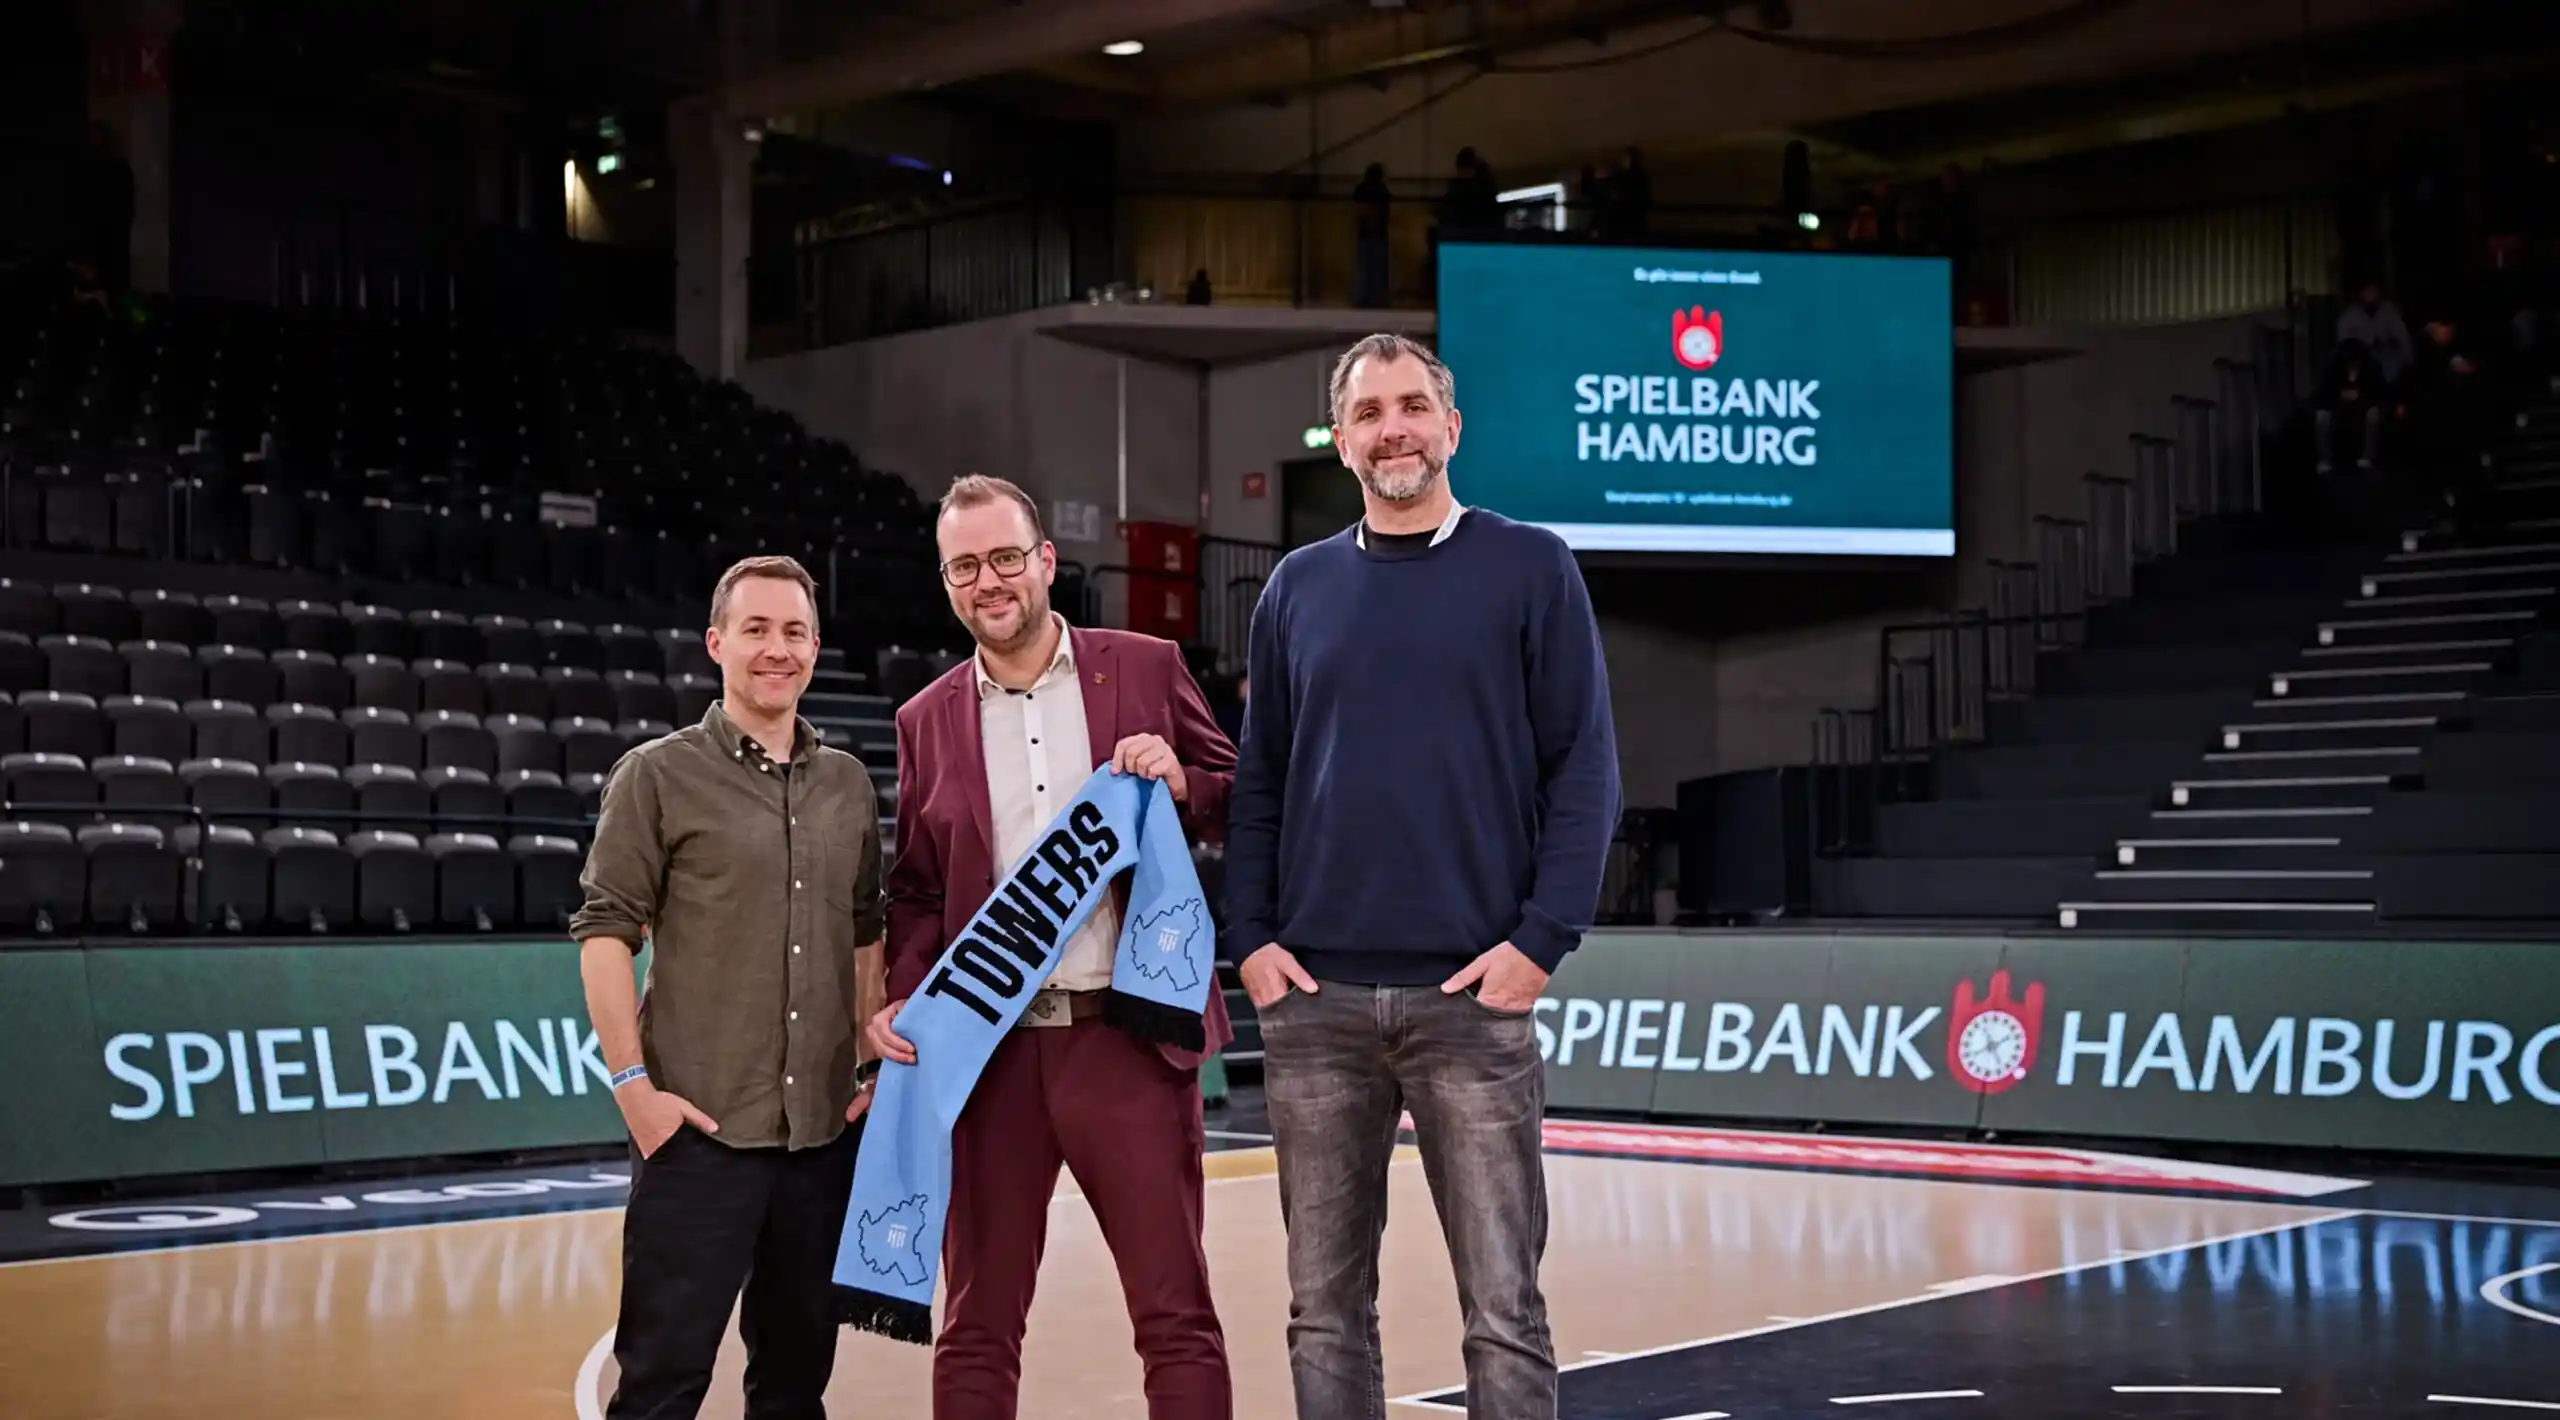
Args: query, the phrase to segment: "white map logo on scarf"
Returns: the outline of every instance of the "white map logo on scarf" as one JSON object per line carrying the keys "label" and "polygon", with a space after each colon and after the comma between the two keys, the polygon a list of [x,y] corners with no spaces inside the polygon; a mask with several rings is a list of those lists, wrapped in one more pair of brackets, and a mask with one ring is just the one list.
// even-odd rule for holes
{"label": "white map logo on scarf", "polygon": [[1139,915],[1129,935],[1130,962],[1142,976],[1165,981],[1178,991],[1190,991],[1200,980],[1200,967],[1189,947],[1206,928],[1204,902],[1192,897],[1160,913]]}
{"label": "white map logo on scarf", "polygon": [[859,1218],[858,1241],[864,1262],[876,1273],[892,1274],[907,1286],[923,1285],[929,1273],[918,1246],[924,1229],[927,1195],[918,1193],[879,1213],[865,1213]]}

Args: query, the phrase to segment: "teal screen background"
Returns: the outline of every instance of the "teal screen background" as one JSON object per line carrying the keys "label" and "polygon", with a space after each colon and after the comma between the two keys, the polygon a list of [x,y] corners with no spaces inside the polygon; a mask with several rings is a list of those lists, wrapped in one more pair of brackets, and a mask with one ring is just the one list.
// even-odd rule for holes
{"label": "teal screen background", "polygon": [[[1437,349],[1454,374],[1464,429],[1450,475],[1460,501],[1561,530],[1577,547],[1628,550],[1953,555],[1953,339],[1950,265],[1937,258],[1450,243],[1439,248]],[[1576,380],[1581,375],[1664,376],[1659,411],[1580,411]],[[1709,369],[1691,369],[1674,356],[1674,316],[1698,306],[1722,316],[1723,353]],[[1795,442],[1814,462],[1728,462],[1725,442],[1751,424],[1812,431]],[[1630,421],[1658,459],[1582,457],[1587,433],[1605,424],[1613,447]],[[1720,426],[1712,461],[1680,460],[1664,441],[1683,426]],[[1759,382],[1818,381],[1806,399],[1761,412]],[[1670,412],[1668,389],[1690,405],[1700,376],[1716,381],[1718,408],[1710,413]],[[1727,410],[1722,392],[1736,379],[1751,383],[1751,406]],[[1696,279],[1757,273],[1758,285]]]}

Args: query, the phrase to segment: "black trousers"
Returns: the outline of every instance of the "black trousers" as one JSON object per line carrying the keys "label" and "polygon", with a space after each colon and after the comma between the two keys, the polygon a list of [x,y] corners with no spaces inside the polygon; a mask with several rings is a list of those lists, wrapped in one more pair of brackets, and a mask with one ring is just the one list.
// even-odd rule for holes
{"label": "black trousers", "polygon": [[733,1148],[683,1126],[650,1158],[634,1158],[634,1177],[625,1219],[620,1315],[614,1347],[621,1378],[606,1409],[607,1420],[694,1420],[709,1387],[717,1353],[734,1307],[747,1352],[744,1413],[749,1420],[824,1420],[823,1395],[832,1373],[838,1334],[831,1279],[862,1126],[859,1121],[828,1147],[801,1151]]}

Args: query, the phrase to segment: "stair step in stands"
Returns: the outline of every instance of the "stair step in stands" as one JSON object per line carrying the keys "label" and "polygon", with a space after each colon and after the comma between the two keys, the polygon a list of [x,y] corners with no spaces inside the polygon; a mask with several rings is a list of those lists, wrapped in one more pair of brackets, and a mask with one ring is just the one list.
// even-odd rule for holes
{"label": "stair step in stands", "polygon": [[2269,870],[2303,870],[2335,867],[2337,850],[2345,844],[2344,837],[2336,834],[2266,835],[2217,835],[2199,830],[2190,835],[2123,838],[2115,844],[2111,860],[2116,868],[2251,868]]}

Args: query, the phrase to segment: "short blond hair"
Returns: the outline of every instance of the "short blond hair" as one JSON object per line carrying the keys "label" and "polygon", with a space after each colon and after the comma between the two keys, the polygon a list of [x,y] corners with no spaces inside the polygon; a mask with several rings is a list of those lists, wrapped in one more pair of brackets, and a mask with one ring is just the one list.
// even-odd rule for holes
{"label": "short blond hair", "polygon": [[733,564],[721,576],[715,585],[710,604],[710,624],[715,627],[723,626],[733,590],[739,582],[752,578],[795,582],[807,595],[811,607],[810,620],[812,635],[818,630],[817,585],[813,577],[795,558],[785,555],[764,555],[745,558]]}
{"label": "short blond hair", "polygon": [[1046,536],[1036,503],[1019,485],[999,477],[973,473],[956,477],[941,499],[937,511],[937,518],[953,510],[981,506],[1000,501],[1010,501],[1021,510],[1030,527],[1035,541],[1046,541]]}

